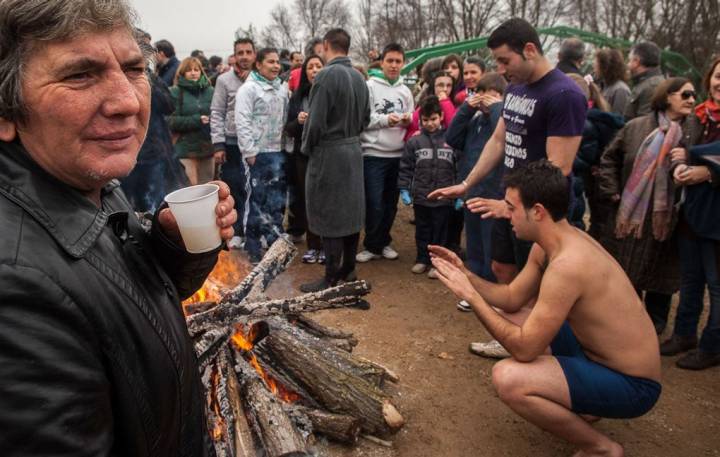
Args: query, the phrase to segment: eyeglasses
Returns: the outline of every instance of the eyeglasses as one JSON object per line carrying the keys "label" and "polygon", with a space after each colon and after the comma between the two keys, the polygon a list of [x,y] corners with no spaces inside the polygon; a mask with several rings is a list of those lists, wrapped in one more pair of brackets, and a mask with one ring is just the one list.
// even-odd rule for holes
{"label": "eyeglasses", "polygon": [[697,99],[697,93],[693,90],[686,90],[679,93],[679,94],[682,100],[687,100],[691,98],[695,99],[696,97]]}

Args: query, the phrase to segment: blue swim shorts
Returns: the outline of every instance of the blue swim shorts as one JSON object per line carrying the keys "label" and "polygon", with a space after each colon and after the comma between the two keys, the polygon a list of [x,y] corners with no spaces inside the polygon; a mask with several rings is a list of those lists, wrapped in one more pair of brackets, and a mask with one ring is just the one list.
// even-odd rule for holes
{"label": "blue swim shorts", "polygon": [[552,355],[559,361],[566,378],[570,392],[572,411],[578,414],[584,414],[607,418],[629,418],[638,417],[648,412],[656,404],[661,392],[661,385],[653,380],[626,375],[590,360],[586,355],[566,321],[551,344]]}

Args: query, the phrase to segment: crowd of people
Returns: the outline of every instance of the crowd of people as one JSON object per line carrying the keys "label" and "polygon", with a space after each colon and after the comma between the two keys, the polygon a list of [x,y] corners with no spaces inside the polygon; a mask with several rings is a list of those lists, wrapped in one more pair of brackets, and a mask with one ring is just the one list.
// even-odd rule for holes
{"label": "crowd of people", "polygon": [[[165,455],[204,455],[202,409],[192,348],[176,305],[200,285],[217,259],[218,250],[203,254],[185,253],[175,222],[161,199],[169,190],[215,181],[221,189],[217,224],[229,249],[244,249],[250,262],[259,263],[265,249],[286,232],[295,243],[307,242],[302,262],[325,265],[323,276],[299,287],[307,293],[357,278],[356,263],[399,259],[391,235],[399,204],[413,206],[416,250],[411,272],[439,280],[459,298],[457,309],[475,313],[494,340],[469,344],[477,355],[506,359],[493,366],[493,383],[502,401],[525,419],[578,446],[585,455],[622,455],[622,447],[589,425],[596,417],[633,418],[650,411],[661,393],[660,356],[684,355],[675,362],[679,368],[698,370],[720,365],[720,57],[710,63],[700,88],[687,78],[662,74],[660,48],[650,41],[635,44],[626,61],[620,49],[597,49],[588,63],[585,43],[573,37],[560,44],[557,66],[551,63],[532,24],[513,18],[496,27],[487,41],[493,64],[475,56],[448,55],[416,69],[419,80],[412,88],[404,82],[405,50],[395,42],[370,55],[367,68],[350,60],[351,36],[341,28],[309,41],[302,53],[257,46],[250,38],[236,39],[228,66],[197,51],[181,61],[169,40],[155,41],[135,25],[123,1],[62,0],[44,9],[13,0],[0,0],[0,11],[9,27],[0,37],[29,52],[25,76],[14,53],[0,53],[0,203],[6,216],[0,231],[3,246],[0,324],[4,370],[0,378],[4,397],[20,394],[50,407],[22,415],[22,402],[13,402],[14,431],[8,432],[17,449],[77,450],[76,444],[141,456],[151,446]],[[672,296],[680,294],[671,338],[657,341],[667,326]],[[42,422],[45,428],[37,442],[18,445],[17,438]],[[697,332],[708,289],[709,315],[700,339]],[[51,392],[42,380],[49,371],[61,379]],[[168,408],[176,411],[175,420],[155,416]],[[90,395],[77,407],[77,386]],[[40,332],[46,337],[41,345],[27,338]],[[142,225],[132,211],[149,214]],[[76,424],[73,436],[66,433],[66,423]]]}

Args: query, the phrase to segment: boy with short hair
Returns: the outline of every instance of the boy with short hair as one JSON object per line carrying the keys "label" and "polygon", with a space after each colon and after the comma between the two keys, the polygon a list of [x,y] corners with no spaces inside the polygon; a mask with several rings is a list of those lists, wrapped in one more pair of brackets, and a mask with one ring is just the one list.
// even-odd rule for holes
{"label": "boy with short hair", "polygon": [[[402,202],[406,205],[413,204],[416,224],[416,239],[417,253],[416,262],[411,271],[417,274],[425,273],[431,265],[430,256],[427,248],[429,244],[444,245],[447,235],[448,222],[452,208],[452,200],[430,200],[426,197],[433,189],[454,184],[456,179],[456,153],[445,141],[445,133],[442,128],[443,112],[438,98],[434,95],[424,98],[420,105],[421,132],[409,139],[405,146],[404,153],[400,163],[398,186]],[[433,279],[437,278],[436,271],[431,268],[427,276]]]}

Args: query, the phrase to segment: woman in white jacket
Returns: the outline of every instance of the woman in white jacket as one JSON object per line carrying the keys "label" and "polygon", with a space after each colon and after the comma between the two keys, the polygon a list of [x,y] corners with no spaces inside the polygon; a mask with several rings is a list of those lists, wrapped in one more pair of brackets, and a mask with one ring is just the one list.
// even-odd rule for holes
{"label": "woman in white jacket", "polygon": [[261,238],[265,237],[268,245],[275,241],[283,229],[282,224],[286,195],[286,182],[284,172],[285,155],[282,151],[282,136],[288,108],[288,89],[278,76],[281,70],[278,51],[273,48],[264,48],[257,52],[255,67],[237,93],[235,107],[235,118],[239,149],[248,166],[246,170],[247,180],[247,196],[243,220],[246,238],[245,248],[252,263],[257,263],[261,258]]}

